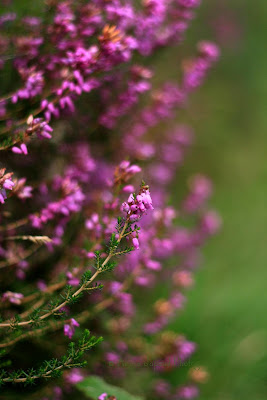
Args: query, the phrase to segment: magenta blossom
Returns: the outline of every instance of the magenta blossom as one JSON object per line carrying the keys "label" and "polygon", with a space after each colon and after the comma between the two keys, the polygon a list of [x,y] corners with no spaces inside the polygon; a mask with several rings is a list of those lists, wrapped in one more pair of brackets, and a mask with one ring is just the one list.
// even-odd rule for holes
{"label": "magenta blossom", "polygon": [[107,395],[108,397],[107,393],[102,393],[98,398],[98,400],[107,400]]}
{"label": "magenta blossom", "polygon": [[64,335],[68,337],[70,339],[72,338],[75,332],[75,328],[80,326],[80,324],[73,318],[72,317],[69,321],[69,323],[64,325]]}
{"label": "magenta blossom", "polygon": [[9,301],[11,303],[18,305],[20,305],[24,296],[24,295],[20,293],[10,292],[12,291],[8,291],[3,294],[2,299],[4,301]]}
{"label": "magenta blossom", "polygon": [[12,148],[12,152],[18,154],[22,154],[27,155],[28,153],[27,147],[23,142],[19,147],[17,146],[13,146]]}

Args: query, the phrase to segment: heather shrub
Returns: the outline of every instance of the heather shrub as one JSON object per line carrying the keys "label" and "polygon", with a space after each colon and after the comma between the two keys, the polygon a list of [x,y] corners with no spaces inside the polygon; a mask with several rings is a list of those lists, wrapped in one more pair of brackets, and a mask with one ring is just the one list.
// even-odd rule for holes
{"label": "heather shrub", "polygon": [[212,182],[200,173],[188,178],[187,192],[174,205],[169,202],[171,185],[194,138],[191,128],[174,122],[178,110],[186,107],[188,96],[201,85],[219,54],[217,47],[209,42],[199,42],[192,60],[181,60],[179,80],[153,88],[153,58],[162,48],[181,42],[200,0],[147,0],[139,4],[114,0],[74,1],[47,1],[40,16],[18,17],[10,11],[0,16],[0,74],[2,82],[0,104],[0,145],[1,155],[0,188],[1,215],[0,238],[1,309],[0,336],[1,363],[0,384],[4,398],[62,399],[76,396],[94,399],[191,399],[198,396],[198,384],[207,380],[207,374],[203,368],[191,368],[185,381],[172,388],[165,377],[168,371],[179,368],[190,359],[197,346],[182,334],[168,330],[168,324],[185,305],[186,291],[194,284],[194,270],[199,264],[202,246],[219,228],[220,220],[215,211],[209,209],[208,203],[212,192]]}

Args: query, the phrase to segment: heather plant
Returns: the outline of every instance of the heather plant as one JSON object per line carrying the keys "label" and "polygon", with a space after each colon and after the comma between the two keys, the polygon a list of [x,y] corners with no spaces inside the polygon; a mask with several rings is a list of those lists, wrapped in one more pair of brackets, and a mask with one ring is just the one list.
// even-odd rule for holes
{"label": "heather plant", "polygon": [[[207,208],[213,186],[208,178],[199,174],[189,178],[188,192],[173,207],[169,202],[171,184],[194,138],[190,127],[172,123],[178,110],[186,106],[189,94],[200,86],[219,55],[216,45],[209,42],[199,42],[194,59],[182,60],[180,82],[165,82],[161,87],[153,88],[153,71],[149,64],[150,57],[162,48],[181,41],[200,0],[146,0],[139,4],[118,0],[68,1],[52,0],[46,2],[41,16],[19,16],[9,11],[0,16],[0,73],[2,82],[0,104],[0,146],[1,156],[0,183],[1,222],[0,231],[0,263],[1,285],[0,310],[1,392],[6,398],[61,399],[78,395],[93,399],[191,399],[198,396],[198,384],[206,380],[207,374],[203,368],[191,369],[186,381],[172,388],[166,380],[166,372],[180,367],[195,351],[196,345],[183,335],[169,330],[169,322],[185,304],[185,293],[194,283],[193,273],[201,257],[201,247],[219,228],[220,220],[215,211]],[[138,388],[130,384],[132,374],[138,376]]]}

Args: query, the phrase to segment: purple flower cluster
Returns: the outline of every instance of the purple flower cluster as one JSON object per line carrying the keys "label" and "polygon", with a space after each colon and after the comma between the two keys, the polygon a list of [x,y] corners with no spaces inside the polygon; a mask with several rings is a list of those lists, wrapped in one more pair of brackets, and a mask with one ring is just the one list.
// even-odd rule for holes
{"label": "purple flower cluster", "polygon": [[[50,220],[52,220],[58,215],[62,217],[67,217],[71,214],[79,212],[81,210],[84,199],[84,195],[76,182],[72,180],[72,181],[67,177],[56,176],[53,180],[52,189],[56,192],[62,192],[62,196],[59,200],[53,201],[49,201],[47,207],[43,208],[38,214],[34,214],[29,217],[33,227],[37,228],[41,228]],[[40,189],[44,196],[46,192],[46,188],[42,186]]]}
{"label": "purple flower cluster", "polygon": [[190,186],[190,191],[187,197],[184,201],[183,207],[186,212],[189,213],[193,213],[197,210],[201,208],[210,197],[212,193],[212,184],[210,180],[204,176],[200,175],[197,175],[192,178],[191,177]]}
{"label": "purple flower cluster", "polygon": [[12,178],[13,173],[5,173],[6,169],[5,168],[1,168],[3,169],[0,169],[0,203],[4,204],[6,197],[7,199],[7,190],[11,191],[13,189],[14,185]]}
{"label": "purple flower cluster", "polygon": [[210,68],[212,64],[218,60],[219,56],[219,50],[215,44],[208,42],[200,42],[198,45],[199,56],[196,59],[187,61],[184,65],[183,87],[186,92],[189,92],[199,87],[202,83],[207,74],[207,72]]}
{"label": "purple flower cluster", "polygon": [[121,208],[126,214],[127,215],[127,219],[129,219],[130,223],[133,223],[139,220],[144,213],[148,210],[153,210],[152,200],[150,194],[150,193],[148,188],[142,187],[138,195],[136,197],[134,194],[130,194],[128,201],[123,203]]}
{"label": "purple flower cluster", "polygon": [[18,293],[7,291],[2,296],[2,301],[9,301],[10,303],[18,305],[22,303],[21,302],[24,296],[20,293]]}
{"label": "purple flower cluster", "polygon": [[23,89],[19,89],[12,97],[12,102],[15,103],[22,99],[29,99],[37,96],[41,94],[43,89],[44,83],[43,76],[41,72],[36,72],[31,70],[27,71],[24,70],[19,72],[23,75],[23,79],[25,80],[25,86]]}
{"label": "purple flower cluster", "polygon": [[69,339],[73,339],[72,338],[75,332],[75,328],[80,326],[80,324],[73,318],[72,317],[68,323],[64,325],[64,335],[68,337]]}
{"label": "purple flower cluster", "polygon": [[114,396],[110,396],[106,393],[102,393],[98,398],[98,400],[116,400],[118,399]]}
{"label": "purple flower cluster", "polygon": [[[138,7],[130,0],[48,1],[48,18],[24,17],[22,21],[14,14],[8,13],[0,17],[0,79],[8,67],[17,80],[9,83],[10,90],[0,94],[0,149],[5,167],[0,170],[0,206],[4,209],[0,216],[0,268],[3,291],[0,298],[1,318],[22,324],[23,334],[19,335],[11,328],[8,339],[0,330],[1,343],[15,343],[35,334],[35,327],[42,334],[36,344],[44,352],[51,332],[57,339],[49,347],[56,358],[67,341],[78,335],[84,325],[100,335],[105,332],[105,340],[96,353],[92,351],[88,371],[83,374],[76,369],[63,375],[61,387],[44,387],[46,398],[60,400],[70,393],[89,371],[115,382],[119,379],[128,379],[127,370],[119,365],[120,361],[141,365],[161,361],[152,371],[160,379],[149,387],[154,399],[194,399],[198,393],[199,376],[192,374],[183,386],[169,385],[162,377],[165,372],[179,367],[174,360],[189,361],[197,346],[185,337],[169,330],[168,324],[185,307],[187,290],[194,286],[194,270],[201,262],[201,247],[220,227],[220,219],[215,211],[208,209],[213,189],[209,178],[199,174],[189,178],[187,193],[170,206],[170,188],[194,138],[191,128],[180,124],[165,126],[166,122],[174,119],[179,109],[186,107],[188,96],[201,85],[220,54],[217,46],[209,42],[199,42],[196,57],[181,62],[182,72],[180,82],[167,82],[153,89],[153,70],[147,67],[144,59],[167,45],[180,43],[201,0],[144,0]],[[169,291],[156,299],[153,291],[164,284]],[[91,285],[83,287],[87,276],[98,278]],[[116,399],[106,393],[101,393],[98,400]],[[73,305],[73,293],[77,293],[77,304]],[[11,33],[19,24],[19,34]],[[40,314],[46,323],[38,324]],[[16,57],[10,59],[11,48]],[[112,274],[101,274],[108,269]],[[58,298],[64,301],[58,306]],[[141,183],[143,179],[150,184]]]}
{"label": "purple flower cluster", "polygon": [[[98,89],[105,104],[98,122],[109,128],[113,128],[118,120],[129,111],[138,101],[140,95],[151,88],[149,80],[153,74],[150,70],[139,65],[134,65],[127,68],[128,80],[123,71],[112,72],[117,65],[129,63],[137,52],[146,57],[161,47],[181,40],[193,15],[192,10],[198,6],[200,2],[191,0],[171,1],[165,3],[161,0],[144,1],[141,8],[136,9],[130,0],[122,3],[118,0],[107,2],[97,0],[92,4],[77,5],[72,1],[61,1],[54,7],[54,18],[48,26],[40,20],[30,17],[24,18],[27,34],[13,38],[15,51],[18,55],[13,64],[21,80],[21,87],[11,94],[0,99],[1,113],[6,114],[22,101],[34,99],[39,105],[34,114],[48,121],[53,117],[58,118],[62,115],[74,113],[76,100],[83,94]],[[218,58],[218,50],[215,45],[203,41],[199,46],[200,57],[185,75],[185,81],[182,86],[186,91],[200,83],[211,65]],[[1,37],[3,52],[0,56],[2,69],[9,58],[4,56],[9,47],[9,40],[4,35]],[[9,13],[2,16],[3,31],[8,20],[17,23],[15,15]],[[47,43],[52,43],[55,51],[42,53],[42,47]],[[116,86],[120,93],[115,102],[111,92]],[[23,118],[15,123],[23,126]],[[14,130],[13,123],[9,129]]]}

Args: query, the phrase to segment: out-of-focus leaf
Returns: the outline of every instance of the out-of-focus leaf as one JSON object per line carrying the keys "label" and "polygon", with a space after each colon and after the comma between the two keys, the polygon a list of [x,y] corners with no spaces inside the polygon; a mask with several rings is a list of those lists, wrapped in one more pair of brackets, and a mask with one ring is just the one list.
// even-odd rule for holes
{"label": "out-of-focus leaf", "polygon": [[97,400],[99,396],[103,393],[107,393],[109,395],[115,396],[119,400],[143,400],[143,398],[128,393],[128,392],[121,388],[111,385],[107,383],[101,378],[97,376],[90,376],[77,384],[76,387],[84,393],[89,399]]}

